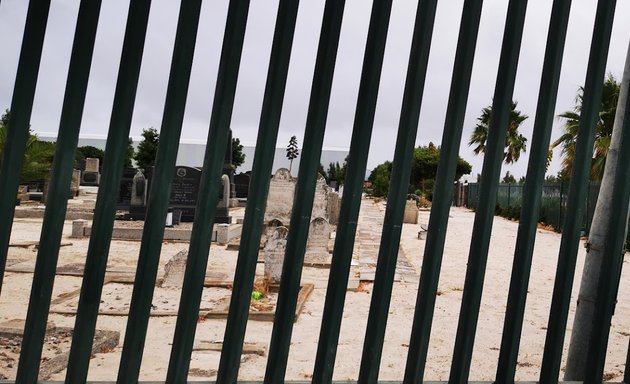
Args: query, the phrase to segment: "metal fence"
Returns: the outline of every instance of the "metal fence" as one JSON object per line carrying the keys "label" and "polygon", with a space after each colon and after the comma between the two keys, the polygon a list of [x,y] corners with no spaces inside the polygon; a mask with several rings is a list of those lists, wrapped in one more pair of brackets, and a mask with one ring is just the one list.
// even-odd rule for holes
{"label": "metal fence", "polygon": [[[562,232],[564,221],[564,217],[566,217],[568,190],[568,183],[561,183],[557,184],[544,184],[542,187],[542,194],[540,200],[540,209],[538,220],[541,224],[551,226],[558,232]],[[524,184],[506,184],[502,183],[498,186],[495,211],[499,215],[511,218],[518,219],[520,216],[525,188]],[[589,183],[587,190],[587,195],[584,203],[583,216],[581,227],[582,235],[588,235],[596,206],[600,185],[599,183]],[[466,207],[475,210],[480,199],[478,183],[469,183],[465,188],[465,192],[466,197],[465,204]]]}
{"label": "metal fence", "polygon": [[[45,214],[34,275],[16,382],[33,384],[37,380],[72,171],[72,163],[82,117],[101,0],[81,0]],[[119,182],[122,173],[151,0],[131,0],[112,112],[103,171],[95,212],[66,377],[68,383],[86,381],[111,237]],[[169,190],[181,131],[202,0],[182,0],[160,135],[161,139],[152,183],[161,187],[151,190],[117,382],[135,383],[139,375],[168,206]],[[249,7],[249,0],[230,0],[199,195],[206,198],[198,202],[166,382],[186,382],[196,327],[222,168],[231,117]],[[345,1],[326,0],[305,130],[299,175],[283,271],[264,382],[279,383],[284,381],[316,182]],[[280,0],[243,230],[217,382],[231,383],[237,380],[269,182],[298,10],[298,0]],[[312,381],[319,383],[332,381],[377,97],[392,0],[373,1],[340,215]],[[417,11],[380,250],[358,380],[372,383],[378,379],[410,170],[438,0],[420,0]],[[404,382],[414,383],[423,381],[449,212],[483,1],[465,0],[441,146],[441,153],[413,323]],[[483,167],[484,184],[479,187],[474,226],[449,383],[467,383],[471,362],[506,134],[527,4],[525,0],[510,0],[493,100],[493,112]],[[558,380],[580,232],[583,222],[594,129],[605,71],[615,5],[615,0],[599,0],[594,26],[572,180],[567,187],[559,261],[539,381],[550,384]],[[514,379],[517,360],[539,206],[571,0],[553,0],[553,4],[526,182],[522,195],[522,211],[496,380],[507,384]],[[50,0],[31,0],[12,100],[8,134],[0,171],[0,270],[4,273],[19,178],[28,132]],[[586,382],[601,382],[615,291],[615,278],[604,278],[600,292],[596,317],[599,333],[591,338]],[[620,235],[610,234],[606,276],[618,276]],[[627,212],[628,187],[615,193],[615,212]],[[630,147],[626,138],[619,160],[627,163]],[[626,219],[614,214],[610,219],[615,229]],[[630,180],[621,170],[619,180]],[[627,118],[625,136],[630,135]]]}

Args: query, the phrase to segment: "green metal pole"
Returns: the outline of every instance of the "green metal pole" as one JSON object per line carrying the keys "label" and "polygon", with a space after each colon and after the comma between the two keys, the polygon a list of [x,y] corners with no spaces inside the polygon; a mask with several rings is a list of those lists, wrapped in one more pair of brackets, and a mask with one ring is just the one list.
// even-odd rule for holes
{"label": "green metal pole", "polygon": [[[156,160],[156,165],[151,182],[153,186],[149,195],[141,245],[129,312],[118,376],[118,383],[136,383],[138,379],[151,308],[151,302],[155,285],[170,194],[171,185],[176,161],[188,90],[201,7],[201,0],[189,0],[181,3],[180,11],[162,123],[160,131],[160,140]],[[225,147],[225,140],[220,143]]]}
{"label": "green metal pole", "polygon": [[[624,260],[626,236],[628,225],[628,212],[630,199],[630,97],[626,96],[624,105],[617,106],[617,113],[622,113],[621,141],[618,149],[611,205],[612,209],[609,219],[608,232],[604,243],[603,256],[597,292],[591,337],[589,341],[588,354],[584,378],[585,382],[593,383],[602,381],[612,317],[615,310],[621,272]],[[622,87],[627,87],[628,83],[622,81]],[[627,89],[619,91],[628,93]],[[620,102],[625,98],[620,97]],[[624,78],[629,77],[625,73]]]}
{"label": "green metal pole", "polygon": [[526,11],[527,0],[510,0],[508,7],[504,36],[492,108],[492,114],[482,172],[483,178],[480,188],[480,199],[475,217],[457,333],[449,382],[465,384],[468,380],[481,299],[497,193],[501,167],[503,162],[506,133],[509,122],[512,98]]}
{"label": "green metal pole", "polygon": [[571,0],[555,0],[552,9],[540,88],[531,149],[526,180],[524,187],[522,206],[509,291],[496,379],[500,383],[513,383],[516,368],[532,260],[546,167],[547,155],[551,136],[561,68],[571,4]]}
{"label": "green metal pole", "polygon": [[[381,0],[373,3],[360,83],[344,188],[334,249],[332,259],[315,363],[313,373],[312,383],[330,383],[332,379],[347,287],[350,270],[365,176],[365,172],[371,139],[386,42],[391,12],[392,0]],[[402,197],[403,206],[406,197]]]}
{"label": "green metal pole", "polygon": [[[234,102],[249,7],[249,1],[232,0],[229,6],[224,39],[216,87],[200,187],[199,196],[207,197],[198,201],[181,296],[180,304],[167,375],[166,383],[175,383],[186,382],[194,339],[210,247],[213,225],[219,193],[221,175],[229,133],[231,118]],[[249,297],[245,302],[249,309]]]}
{"label": "green metal pole", "polygon": [[83,0],[80,5],[60,122],[60,126],[52,169],[47,202],[38,250],[20,355],[20,359],[16,378],[17,382],[36,382],[37,380],[54,280],[73,169],[74,156],[77,145],[93,52],[100,9],[101,0],[91,1]]}
{"label": "green metal pole", "polygon": [[583,222],[584,205],[590,172],[596,122],[598,118],[607,59],[614,15],[616,0],[600,0],[598,4],[583,96],[583,101],[576,146],[576,151],[569,188],[567,210],[564,222],[553,294],[540,376],[540,381],[546,383],[557,383],[559,374],[565,334],[574,276],[581,229]]}
{"label": "green metal pole", "polygon": [[397,260],[407,193],[422,101],[434,24],[437,5],[437,0],[423,0],[418,4],[411,48],[395,153],[382,234],[374,283],[358,381],[362,383],[377,383],[378,379],[388,315]]}
{"label": "green metal pole", "polygon": [[451,204],[452,184],[455,177],[460,145],[471,78],[483,0],[465,0],[462,15],[448,104],[440,153],[440,166],[437,173],[422,268],[404,377],[404,383],[409,384],[423,381],[439,276],[444,248],[448,217]]}
{"label": "green metal pole", "polygon": [[50,0],[38,1],[33,0],[29,4],[26,22],[12,99],[6,141],[0,165],[0,295],[1,292],[15,207],[17,193],[26,145],[30,132],[30,121],[42,50],[50,5]]}
{"label": "green metal pole", "polygon": [[231,342],[223,344],[217,379],[217,383],[233,383],[237,381],[248,316],[251,293],[254,280],[259,250],[259,240],[262,234],[264,215],[273,165],[273,154],[276,146],[293,40],[299,4],[299,0],[281,0],[279,4],[273,43],[271,54],[255,152],[250,187],[243,225],[241,242],[235,274],[238,278],[234,283],[224,339]]}
{"label": "green metal pole", "polygon": [[281,277],[281,281],[264,382],[268,384],[284,382],[297,298],[299,292],[302,269],[312,210],[317,176],[317,170],[320,160],[336,59],[345,0],[326,0],[311,93],[302,153],[301,157],[297,184]]}
{"label": "green metal pole", "polygon": [[94,236],[90,237],[77,313],[66,375],[66,383],[86,382],[100,300],[115,217],[117,199],[123,170],[143,51],[151,0],[133,0],[130,4],[116,87],[101,179],[94,214],[92,229]]}

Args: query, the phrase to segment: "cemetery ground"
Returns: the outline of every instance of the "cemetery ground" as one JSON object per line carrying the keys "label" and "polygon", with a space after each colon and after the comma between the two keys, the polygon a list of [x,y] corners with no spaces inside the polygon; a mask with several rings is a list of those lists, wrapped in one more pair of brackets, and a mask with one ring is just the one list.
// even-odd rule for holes
{"label": "cemetery ground", "polygon": [[[347,295],[335,370],[335,380],[357,379],[373,282],[373,277],[385,204],[363,199],[350,286]],[[435,310],[425,380],[447,380],[460,307],[474,214],[463,208],[452,208]],[[494,380],[518,223],[497,217],[494,226],[471,371],[470,380]],[[6,275],[0,300],[0,378],[14,379],[19,353],[19,335],[26,313],[42,220],[38,218],[15,218]],[[89,380],[115,380],[122,349],[128,309],[140,242],[113,240],[109,253],[107,283],[104,288],[97,328],[112,344],[103,343],[91,358]],[[429,211],[420,211],[419,224],[404,224],[396,280],[394,286],[380,376],[381,380],[401,380],[404,371],[425,241],[417,238],[422,225],[428,222]],[[62,360],[57,368],[41,373],[49,380],[63,380],[72,327],[89,238],[71,239],[72,222],[66,220],[50,311],[43,366],[55,360]],[[538,230],[516,380],[538,380],[561,234],[542,229]],[[314,285],[295,323],[286,380],[307,380],[311,378],[325,297],[329,270],[320,266],[303,268],[302,285]],[[229,304],[230,288],[216,283],[204,288],[189,380],[214,380],[216,376],[226,321],[222,316],[203,317],[208,313],[225,310]],[[167,284],[156,288],[140,376],[140,380],[165,380],[179,299],[179,288]],[[619,381],[623,371],[630,327],[629,270],[624,267],[618,303],[613,320],[605,372],[608,380]],[[264,374],[272,323],[268,318],[250,316],[239,378],[243,380],[261,380]],[[238,251],[213,242],[206,277],[215,282],[230,282],[233,278]],[[188,248],[188,242],[166,242],[161,249],[159,278],[163,278],[166,264],[179,252]],[[581,246],[565,345],[569,340],[577,292],[585,256],[585,249]],[[251,306],[251,313],[272,309],[275,294],[271,293],[270,297]],[[244,208],[230,209],[234,219],[244,216]],[[259,261],[257,275],[263,277],[264,265]]]}

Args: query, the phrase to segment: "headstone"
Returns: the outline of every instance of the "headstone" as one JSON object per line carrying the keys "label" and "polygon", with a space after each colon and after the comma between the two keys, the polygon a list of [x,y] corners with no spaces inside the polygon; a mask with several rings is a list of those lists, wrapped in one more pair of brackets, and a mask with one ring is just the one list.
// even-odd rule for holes
{"label": "headstone", "polygon": [[84,220],[80,219],[78,220],[74,220],[72,223],[72,232],[70,237],[73,238],[83,238],[85,235],[85,228],[87,225],[87,220]]}
{"label": "headstone", "polygon": [[98,186],[100,182],[100,160],[97,158],[85,158],[85,169],[82,173],[81,178],[81,185],[92,186]]}
{"label": "headstone", "polygon": [[197,202],[201,175],[201,170],[195,168],[183,166],[176,166],[175,173],[171,187],[170,206],[174,209],[182,210],[181,222],[190,222],[194,221],[195,210]]}
{"label": "headstone", "polygon": [[224,158],[223,170],[222,173],[228,176],[230,183],[230,189],[231,193],[229,198],[237,198],[234,183],[234,174],[235,168],[233,164],[232,149],[232,140],[233,136],[231,128],[228,133],[228,139],[226,145],[226,150]]}
{"label": "headstone", "polygon": [[335,192],[330,192],[328,195],[328,201],[327,206],[329,222],[332,225],[337,225],[338,223],[340,211],[341,202],[340,198],[339,193]]}
{"label": "headstone", "polygon": [[70,197],[73,198],[77,196],[78,196],[80,183],[81,171],[76,169],[74,169],[72,175],[71,183],[70,188]]}
{"label": "headstone", "polygon": [[119,189],[117,204],[116,209],[120,210],[129,211],[130,207],[132,195],[133,180],[136,173],[136,169],[131,168],[127,168],[123,171],[123,175],[120,182]]}
{"label": "headstone", "polygon": [[128,218],[135,220],[145,220],[146,214],[148,190],[148,181],[144,175],[139,169],[132,178],[129,196],[129,213]]}
{"label": "headstone", "polygon": [[180,288],[182,287],[185,270],[187,261],[188,251],[186,250],[181,250],[170,259],[166,264],[164,268],[164,277],[162,282],[161,287],[166,288]]}
{"label": "headstone", "polygon": [[265,254],[265,264],[264,269],[265,277],[270,283],[279,284],[281,280],[282,268],[285,254],[288,230],[286,227],[276,227],[267,239],[264,250]]}
{"label": "headstone", "polygon": [[86,158],[85,161],[85,171],[88,172],[99,173],[100,171],[100,160],[97,158]]}
{"label": "headstone", "polygon": [[20,202],[29,200],[28,199],[28,186],[26,185],[19,185],[18,190],[17,198]]}
{"label": "headstone", "polygon": [[228,175],[223,175],[222,178],[223,194],[222,192],[221,197],[217,207],[215,218],[215,223],[226,224],[231,224],[231,216],[229,215],[230,199],[230,180]]}
{"label": "headstone", "polygon": [[234,182],[235,188],[236,198],[247,198],[248,196],[251,177],[249,173],[241,173],[234,176]]}
{"label": "headstone", "polygon": [[406,202],[404,214],[404,223],[415,224],[419,223],[418,222],[418,218],[419,210],[418,210],[416,202],[413,200],[407,200]]}
{"label": "headstone", "polygon": [[311,216],[313,218],[321,217],[324,218],[328,218],[328,210],[327,206],[328,200],[329,188],[326,182],[325,178],[322,174],[318,174],[313,204],[313,208]]}
{"label": "headstone", "polygon": [[305,256],[305,258],[308,262],[323,263],[329,263],[331,258],[328,251],[328,240],[329,242],[331,232],[330,225],[327,220],[321,217],[318,217],[311,221],[309,229],[309,233]]}
{"label": "headstone", "polygon": [[293,203],[296,181],[291,175],[288,169],[284,168],[279,168],[272,178],[270,184],[265,215],[265,223],[275,219],[277,219],[286,224],[290,223],[291,212]]}

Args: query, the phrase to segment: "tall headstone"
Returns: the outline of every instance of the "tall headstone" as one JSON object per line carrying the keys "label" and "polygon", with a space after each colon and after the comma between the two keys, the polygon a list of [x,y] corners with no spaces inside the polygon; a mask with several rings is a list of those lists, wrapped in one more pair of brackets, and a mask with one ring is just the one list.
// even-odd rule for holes
{"label": "tall headstone", "polygon": [[129,196],[129,217],[135,220],[144,220],[146,216],[146,208],[148,192],[148,182],[143,173],[139,170],[137,170],[136,174],[133,176]]}
{"label": "tall headstone", "polygon": [[169,204],[174,209],[181,210],[182,214],[181,218],[182,222],[190,222],[194,221],[195,212],[198,196],[201,174],[201,170],[195,168],[183,166],[177,166],[175,169],[175,174],[172,182],[170,200]]}
{"label": "tall headstone", "polygon": [[279,284],[281,280],[282,268],[285,254],[288,231],[286,227],[278,227],[268,236],[264,250],[265,260],[264,271],[266,279],[271,283],[275,284]]}
{"label": "tall headstone", "polygon": [[80,183],[81,171],[77,169],[74,169],[72,175],[70,190],[70,197],[73,198],[77,196],[78,196]]}
{"label": "tall headstone", "polygon": [[286,224],[290,223],[291,213],[294,197],[296,181],[291,175],[288,169],[284,168],[279,168],[272,178],[270,184],[265,215],[265,223],[275,219],[277,219]]}
{"label": "tall headstone", "polygon": [[308,262],[323,263],[329,263],[331,258],[328,250],[328,240],[329,242],[331,232],[330,225],[327,220],[321,217],[317,217],[310,223],[308,240],[306,249],[305,258]]}
{"label": "tall headstone", "polygon": [[229,214],[230,200],[230,180],[228,175],[222,175],[222,181],[223,191],[217,207],[215,218],[215,223],[226,224],[231,224],[231,218]]}
{"label": "tall headstone", "polygon": [[328,200],[329,188],[326,182],[325,178],[322,174],[318,174],[312,212],[311,217],[314,218],[320,217],[324,218],[328,218],[328,210],[327,206]]}
{"label": "tall headstone", "polygon": [[224,158],[223,171],[221,172],[229,177],[231,194],[227,198],[236,198],[236,189],[234,183],[234,174],[235,168],[233,164],[232,143],[233,134],[230,128],[228,135],[228,139],[226,145],[226,150]]}
{"label": "tall headstone", "polygon": [[332,225],[337,225],[339,220],[340,208],[341,203],[339,193],[335,192],[330,192],[328,195],[328,200],[327,207],[329,222]]}
{"label": "tall headstone", "polygon": [[249,173],[239,173],[234,176],[234,184],[235,188],[236,198],[247,198],[248,196],[251,177]]}

